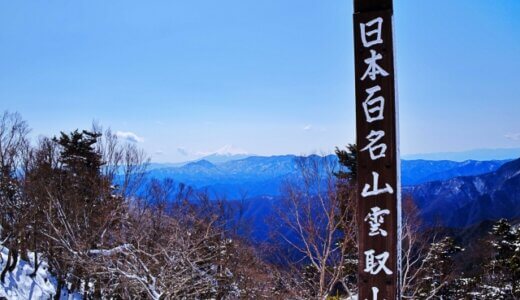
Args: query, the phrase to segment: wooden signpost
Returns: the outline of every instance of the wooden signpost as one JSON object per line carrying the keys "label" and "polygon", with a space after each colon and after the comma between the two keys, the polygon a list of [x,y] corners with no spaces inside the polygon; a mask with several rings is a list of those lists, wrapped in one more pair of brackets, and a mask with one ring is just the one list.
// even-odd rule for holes
{"label": "wooden signpost", "polygon": [[401,216],[397,114],[393,44],[393,9],[392,0],[354,0],[354,32],[356,95],[356,118],[358,154],[358,196],[359,248],[359,267],[358,272],[359,300],[387,300],[400,299],[400,228]]}

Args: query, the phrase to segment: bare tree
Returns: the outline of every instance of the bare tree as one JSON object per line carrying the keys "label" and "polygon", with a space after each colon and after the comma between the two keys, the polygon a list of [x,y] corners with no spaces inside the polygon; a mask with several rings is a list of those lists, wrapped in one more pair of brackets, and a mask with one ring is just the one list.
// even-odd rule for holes
{"label": "bare tree", "polygon": [[9,174],[19,172],[23,161],[23,154],[27,151],[29,144],[28,135],[30,131],[28,124],[24,121],[19,113],[12,113],[5,111],[0,117],[0,167],[3,173],[7,173]]}
{"label": "bare tree", "polygon": [[216,238],[218,234],[209,227],[199,233],[195,228],[190,230],[181,224],[175,219],[159,214],[157,210],[146,210],[146,218],[138,217],[149,221],[135,225],[138,229],[131,230],[133,243],[124,245],[108,250],[91,250],[90,255],[100,257],[100,265],[107,266],[98,274],[106,276],[112,276],[117,284],[111,286],[111,292],[129,298],[139,296],[154,299],[193,298],[211,294],[217,287],[214,271],[211,262],[216,260],[219,252],[210,250],[223,251],[225,244],[209,242]]}
{"label": "bare tree", "polygon": [[214,298],[219,299],[248,297],[257,299],[270,297],[274,278],[268,270],[268,266],[259,260],[250,247],[237,240],[227,237],[226,224],[222,220],[222,208],[220,203],[214,202],[201,203],[190,198],[194,195],[191,190],[170,180],[162,181],[153,180],[148,186],[143,199],[136,202],[129,211],[129,225],[125,239],[125,243],[113,248],[91,250],[88,254],[92,260],[91,264],[96,266],[94,274],[110,284],[104,286],[103,294],[123,298],[170,299],[205,299]]}
{"label": "bare tree", "polygon": [[[441,293],[449,286],[450,282],[454,279],[455,273],[453,266],[446,261],[451,261],[451,256],[463,249],[452,243],[452,239],[445,236],[439,237],[440,234],[436,228],[426,228],[423,223],[420,217],[420,211],[414,203],[412,197],[408,196],[403,199],[402,247],[402,263],[401,286],[402,299],[442,299]],[[435,283],[433,280],[435,276]]]}
{"label": "bare tree", "polygon": [[103,159],[102,174],[112,182],[118,183],[117,192],[126,198],[133,197],[144,184],[145,176],[150,160],[142,149],[140,149],[133,143],[128,143],[122,142],[110,128],[105,130],[98,124],[94,123],[92,126],[92,132],[104,133],[98,137],[96,144],[96,151],[100,154]]}
{"label": "bare tree", "polygon": [[345,276],[344,267],[346,255],[350,247],[354,246],[355,234],[353,230],[343,231],[344,228],[348,228],[351,224],[346,224],[348,209],[341,209],[342,204],[337,192],[337,182],[334,175],[337,165],[335,160],[313,156],[300,158],[297,161],[299,172],[297,178],[287,183],[284,189],[284,204],[278,212],[278,216],[282,226],[278,229],[278,233],[286,243],[296,251],[292,266],[299,269],[301,275],[298,281],[302,282],[308,291],[304,298],[312,297],[319,299],[324,299]]}
{"label": "bare tree", "polygon": [[[420,290],[421,276],[423,272],[425,264],[425,259],[430,253],[429,233],[422,228],[423,225],[419,216],[419,212],[411,197],[405,197],[403,201],[403,209],[404,211],[402,223],[402,233],[401,237],[402,247],[402,253],[401,294],[403,299],[416,299]],[[430,237],[435,240],[434,236]]]}
{"label": "bare tree", "polygon": [[18,113],[10,113],[6,111],[0,117],[0,244],[7,246],[9,249],[7,262],[0,274],[0,281],[4,282],[7,272],[12,272],[17,265],[19,253],[24,259],[27,246],[27,239],[26,232],[29,225],[27,216],[31,213],[30,205],[23,196],[21,173],[23,169],[24,158],[29,150],[29,143],[28,138],[29,128],[27,124]]}

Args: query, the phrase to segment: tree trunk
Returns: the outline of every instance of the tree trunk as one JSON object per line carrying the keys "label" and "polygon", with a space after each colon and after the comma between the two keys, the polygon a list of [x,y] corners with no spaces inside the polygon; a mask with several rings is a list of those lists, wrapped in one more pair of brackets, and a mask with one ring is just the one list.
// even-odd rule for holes
{"label": "tree trunk", "polygon": [[60,278],[58,278],[57,283],[56,293],[54,297],[54,300],[60,300],[61,296],[61,292],[64,284],[63,280]]}
{"label": "tree trunk", "polygon": [[32,239],[33,245],[32,245],[34,252],[34,270],[32,274],[29,276],[34,277],[35,277],[40,266],[39,262],[38,261],[38,256],[36,232],[36,223],[33,217],[32,227],[33,231],[32,235]]}
{"label": "tree trunk", "polygon": [[8,252],[8,256],[6,264],[3,269],[0,275],[0,281],[2,284],[5,283],[5,277],[7,273],[11,263],[12,259],[12,253],[10,249]]}
{"label": "tree trunk", "polygon": [[9,251],[11,252],[12,251],[12,262],[8,269],[9,272],[13,272],[16,267],[18,262],[19,254],[17,250],[15,249],[13,250]]}
{"label": "tree trunk", "polygon": [[29,276],[33,278],[36,276],[38,270],[40,265],[38,261],[38,253],[36,250],[34,253],[34,270]]}
{"label": "tree trunk", "polygon": [[94,299],[102,299],[101,285],[98,281],[96,285],[95,283],[95,286]]}
{"label": "tree trunk", "polygon": [[83,283],[84,297],[83,299],[92,299],[89,296],[89,283],[90,279],[88,276]]}

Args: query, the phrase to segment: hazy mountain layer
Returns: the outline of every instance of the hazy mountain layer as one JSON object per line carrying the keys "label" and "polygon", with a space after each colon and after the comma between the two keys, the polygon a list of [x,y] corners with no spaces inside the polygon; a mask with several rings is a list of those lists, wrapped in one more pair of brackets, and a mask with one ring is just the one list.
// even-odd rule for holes
{"label": "hazy mountain layer", "polygon": [[[207,189],[215,194],[228,196],[232,198],[241,197],[246,194],[250,197],[265,196],[278,196],[284,181],[299,174],[296,161],[297,156],[290,155],[266,157],[255,156],[218,163],[213,163],[205,159],[176,166],[155,164],[153,169],[149,171],[148,176],[159,179],[169,178],[192,186],[198,189]],[[507,161],[467,161],[463,162],[445,161],[403,160],[401,164],[402,168],[402,182],[403,186],[415,185],[430,181],[442,180],[460,176],[478,175],[496,170]],[[332,155],[322,157],[314,155],[312,159],[336,160],[336,156]]]}

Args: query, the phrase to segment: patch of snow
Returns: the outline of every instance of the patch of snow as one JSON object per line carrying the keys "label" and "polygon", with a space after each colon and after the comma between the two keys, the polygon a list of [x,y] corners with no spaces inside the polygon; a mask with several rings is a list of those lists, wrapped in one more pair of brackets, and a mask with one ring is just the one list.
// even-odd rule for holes
{"label": "patch of snow", "polygon": [[[35,276],[30,276],[34,271],[34,253],[30,253],[29,256],[30,261],[28,262],[20,260],[13,272],[8,272],[5,278],[5,282],[0,284],[0,297],[4,297],[11,300],[34,299],[49,299],[55,295],[56,289],[53,279],[48,271],[48,266],[46,262],[42,261],[40,266]],[[2,270],[7,262],[8,254],[8,248],[1,246],[0,257],[0,267]]]}
{"label": "patch of snow", "polygon": [[474,184],[475,187],[479,194],[482,195],[486,192],[486,187],[485,183],[482,179],[481,177],[475,177]]}
{"label": "patch of snow", "polygon": [[[56,293],[57,282],[55,278],[50,274],[48,265],[38,254],[38,259],[40,266],[34,276],[30,276],[34,271],[34,264],[35,254],[32,252],[28,252],[29,262],[19,259],[17,265],[13,271],[6,273],[5,282],[0,284],[0,299],[3,298],[11,300],[45,300],[52,299]],[[8,254],[8,249],[0,244],[0,270],[2,270],[7,262]],[[81,300],[82,296],[77,293],[70,294],[64,289],[60,296],[60,300]]]}
{"label": "patch of snow", "polygon": [[112,249],[93,249],[88,251],[89,254],[92,255],[97,256],[99,255],[104,256],[108,256],[128,250],[132,248],[132,245],[128,244],[124,244],[124,245],[119,246]]}

